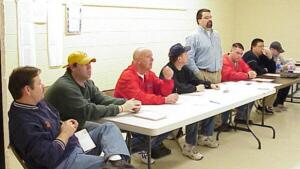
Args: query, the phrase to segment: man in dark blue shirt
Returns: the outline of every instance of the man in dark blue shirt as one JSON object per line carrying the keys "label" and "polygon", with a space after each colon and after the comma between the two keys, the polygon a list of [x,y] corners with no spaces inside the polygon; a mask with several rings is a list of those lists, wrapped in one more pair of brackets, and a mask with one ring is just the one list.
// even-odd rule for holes
{"label": "man in dark blue shirt", "polygon": [[253,40],[251,44],[251,50],[247,51],[243,56],[243,60],[248,64],[250,68],[256,72],[258,76],[267,73],[275,73],[275,70],[276,68],[274,60],[272,59],[272,55],[270,51],[269,50],[264,48],[264,41],[261,39],[257,38]]}
{"label": "man in dark blue shirt", "polygon": [[[97,147],[86,153],[82,149],[77,138],[74,134],[78,126],[78,121],[71,119],[61,122],[59,116],[59,112],[53,107],[49,105],[43,100],[44,94],[43,85],[39,76],[40,72],[38,68],[26,66],[17,68],[13,71],[9,78],[9,90],[14,100],[9,111],[9,136],[11,145],[25,162],[29,169],[77,169],[97,169],[101,168],[105,169],[124,168],[134,169],[134,167],[126,162],[130,155],[119,129],[113,123],[105,123],[92,130],[89,135]],[[102,151],[104,152],[104,157],[99,156]]]}
{"label": "man in dark blue shirt", "polygon": [[[243,59],[249,66],[252,70],[256,72],[258,76],[268,73],[275,73],[276,67],[274,60],[272,59],[272,55],[270,51],[268,49],[264,48],[264,41],[261,39],[257,38],[251,41],[251,50],[247,52],[243,55]],[[273,104],[276,98],[276,93],[265,98],[266,109],[265,109],[267,114],[268,113],[273,114]],[[257,110],[261,112],[262,112],[262,108],[263,109],[261,105],[259,105]]]}

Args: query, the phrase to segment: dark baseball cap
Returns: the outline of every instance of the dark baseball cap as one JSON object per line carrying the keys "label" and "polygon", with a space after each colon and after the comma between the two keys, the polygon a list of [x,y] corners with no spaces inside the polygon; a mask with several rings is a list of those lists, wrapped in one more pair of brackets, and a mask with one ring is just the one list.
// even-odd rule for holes
{"label": "dark baseball cap", "polygon": [[276,50],[280,53],[281,53],[285,52],[281,45],[278,41],[275,41],[271,43],[270,48],[272,48]]}
{"label": "dark baseball cap", "polygon": [[169,57],[176,58],[178,57],[185,52],[187,52],[192,48],[189,46],[183,46],[182,44],[178,43],[174,45],[170,48],[169,53]]}

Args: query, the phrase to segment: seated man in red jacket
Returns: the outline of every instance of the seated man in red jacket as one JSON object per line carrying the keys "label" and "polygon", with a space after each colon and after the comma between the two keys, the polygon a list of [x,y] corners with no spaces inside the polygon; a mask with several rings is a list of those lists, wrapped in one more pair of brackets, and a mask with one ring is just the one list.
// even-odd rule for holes
{"label": "seated man in red jacket", "polygon": [[[251,79],[256,77],[256,72],[250,69],[248,65],[241,58],[243,54],[244,48],[242,44],[240,43],[234,43],[230,52],[230,53],[224,55],[222,71],[222,82],[231,81],[235,81]],[[237,114],[235,118],[235,123],[247,124],[246,123],[247,114],[250,113],[253,106],[254,102],[253,102],[246,104],[237,108]],[[227,122],[229,117],[229,112],[225,112],[222,116],[223,126],[223,130],[227,130],[228,126]],[[253,123],[250,119],[249,124]]]}
{"label": "seated man in red jacket", "polygon": [[[178,99],[178,94],[172,94],[174,83],[172,79],[173,75],[173,71],[168,66],[163,71],[164,77],[165,75],[165,80],[162,80],[157,77],[154,72],[151,71],[153,62],[152,51],[149,49],[143,48],[139,48],[134,51],[133,57],[133,61],[131,65],[123,71],[116,85],[114,95],[116,97],[129,99],[133,98],[139,100],[144,104],[158,105],[161,104],[174,104]],[[146,147],[147,137],[143,135],[139,134],[133,134],[133,138],[132,143],[133,147],[132,152],[139,152],[134,154],[143,162],[146,163],[148,158],[146,152],[145,153]],[[162,141],[169,135],[166,133],[156,137],[156,138],[152,140],[152,152],[151,156],[154,158],[158,158],[168,154],[170,154],[170,150],[163,146]],[[154,162],[153,158],[150,163]]]}

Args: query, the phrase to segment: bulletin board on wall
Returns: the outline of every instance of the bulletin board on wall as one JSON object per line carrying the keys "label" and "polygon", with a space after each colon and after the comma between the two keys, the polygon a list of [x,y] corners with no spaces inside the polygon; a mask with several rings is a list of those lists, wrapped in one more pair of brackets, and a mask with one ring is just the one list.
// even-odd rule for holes
{"label": "bulletin board on wall", "polygon": [[65,12],[66,18],[66,27],[65,25],[66,30],[66,32],[65,30],[66,35],[79,35],[81,33],[82,15],[81,16],[82,11],[81,6],[78,4],[68,4],[67,3]]}

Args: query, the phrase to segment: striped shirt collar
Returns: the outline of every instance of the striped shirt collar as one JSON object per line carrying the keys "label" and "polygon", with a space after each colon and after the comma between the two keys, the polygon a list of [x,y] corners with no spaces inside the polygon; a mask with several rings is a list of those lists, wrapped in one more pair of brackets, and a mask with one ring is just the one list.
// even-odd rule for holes
{"label": "striped shirt collar", "polygon": [[13,105],[16,107],[21,108],[35,110],[39,108],[37,106],[25,104],[16,102],[15,100],[13,103]]}

